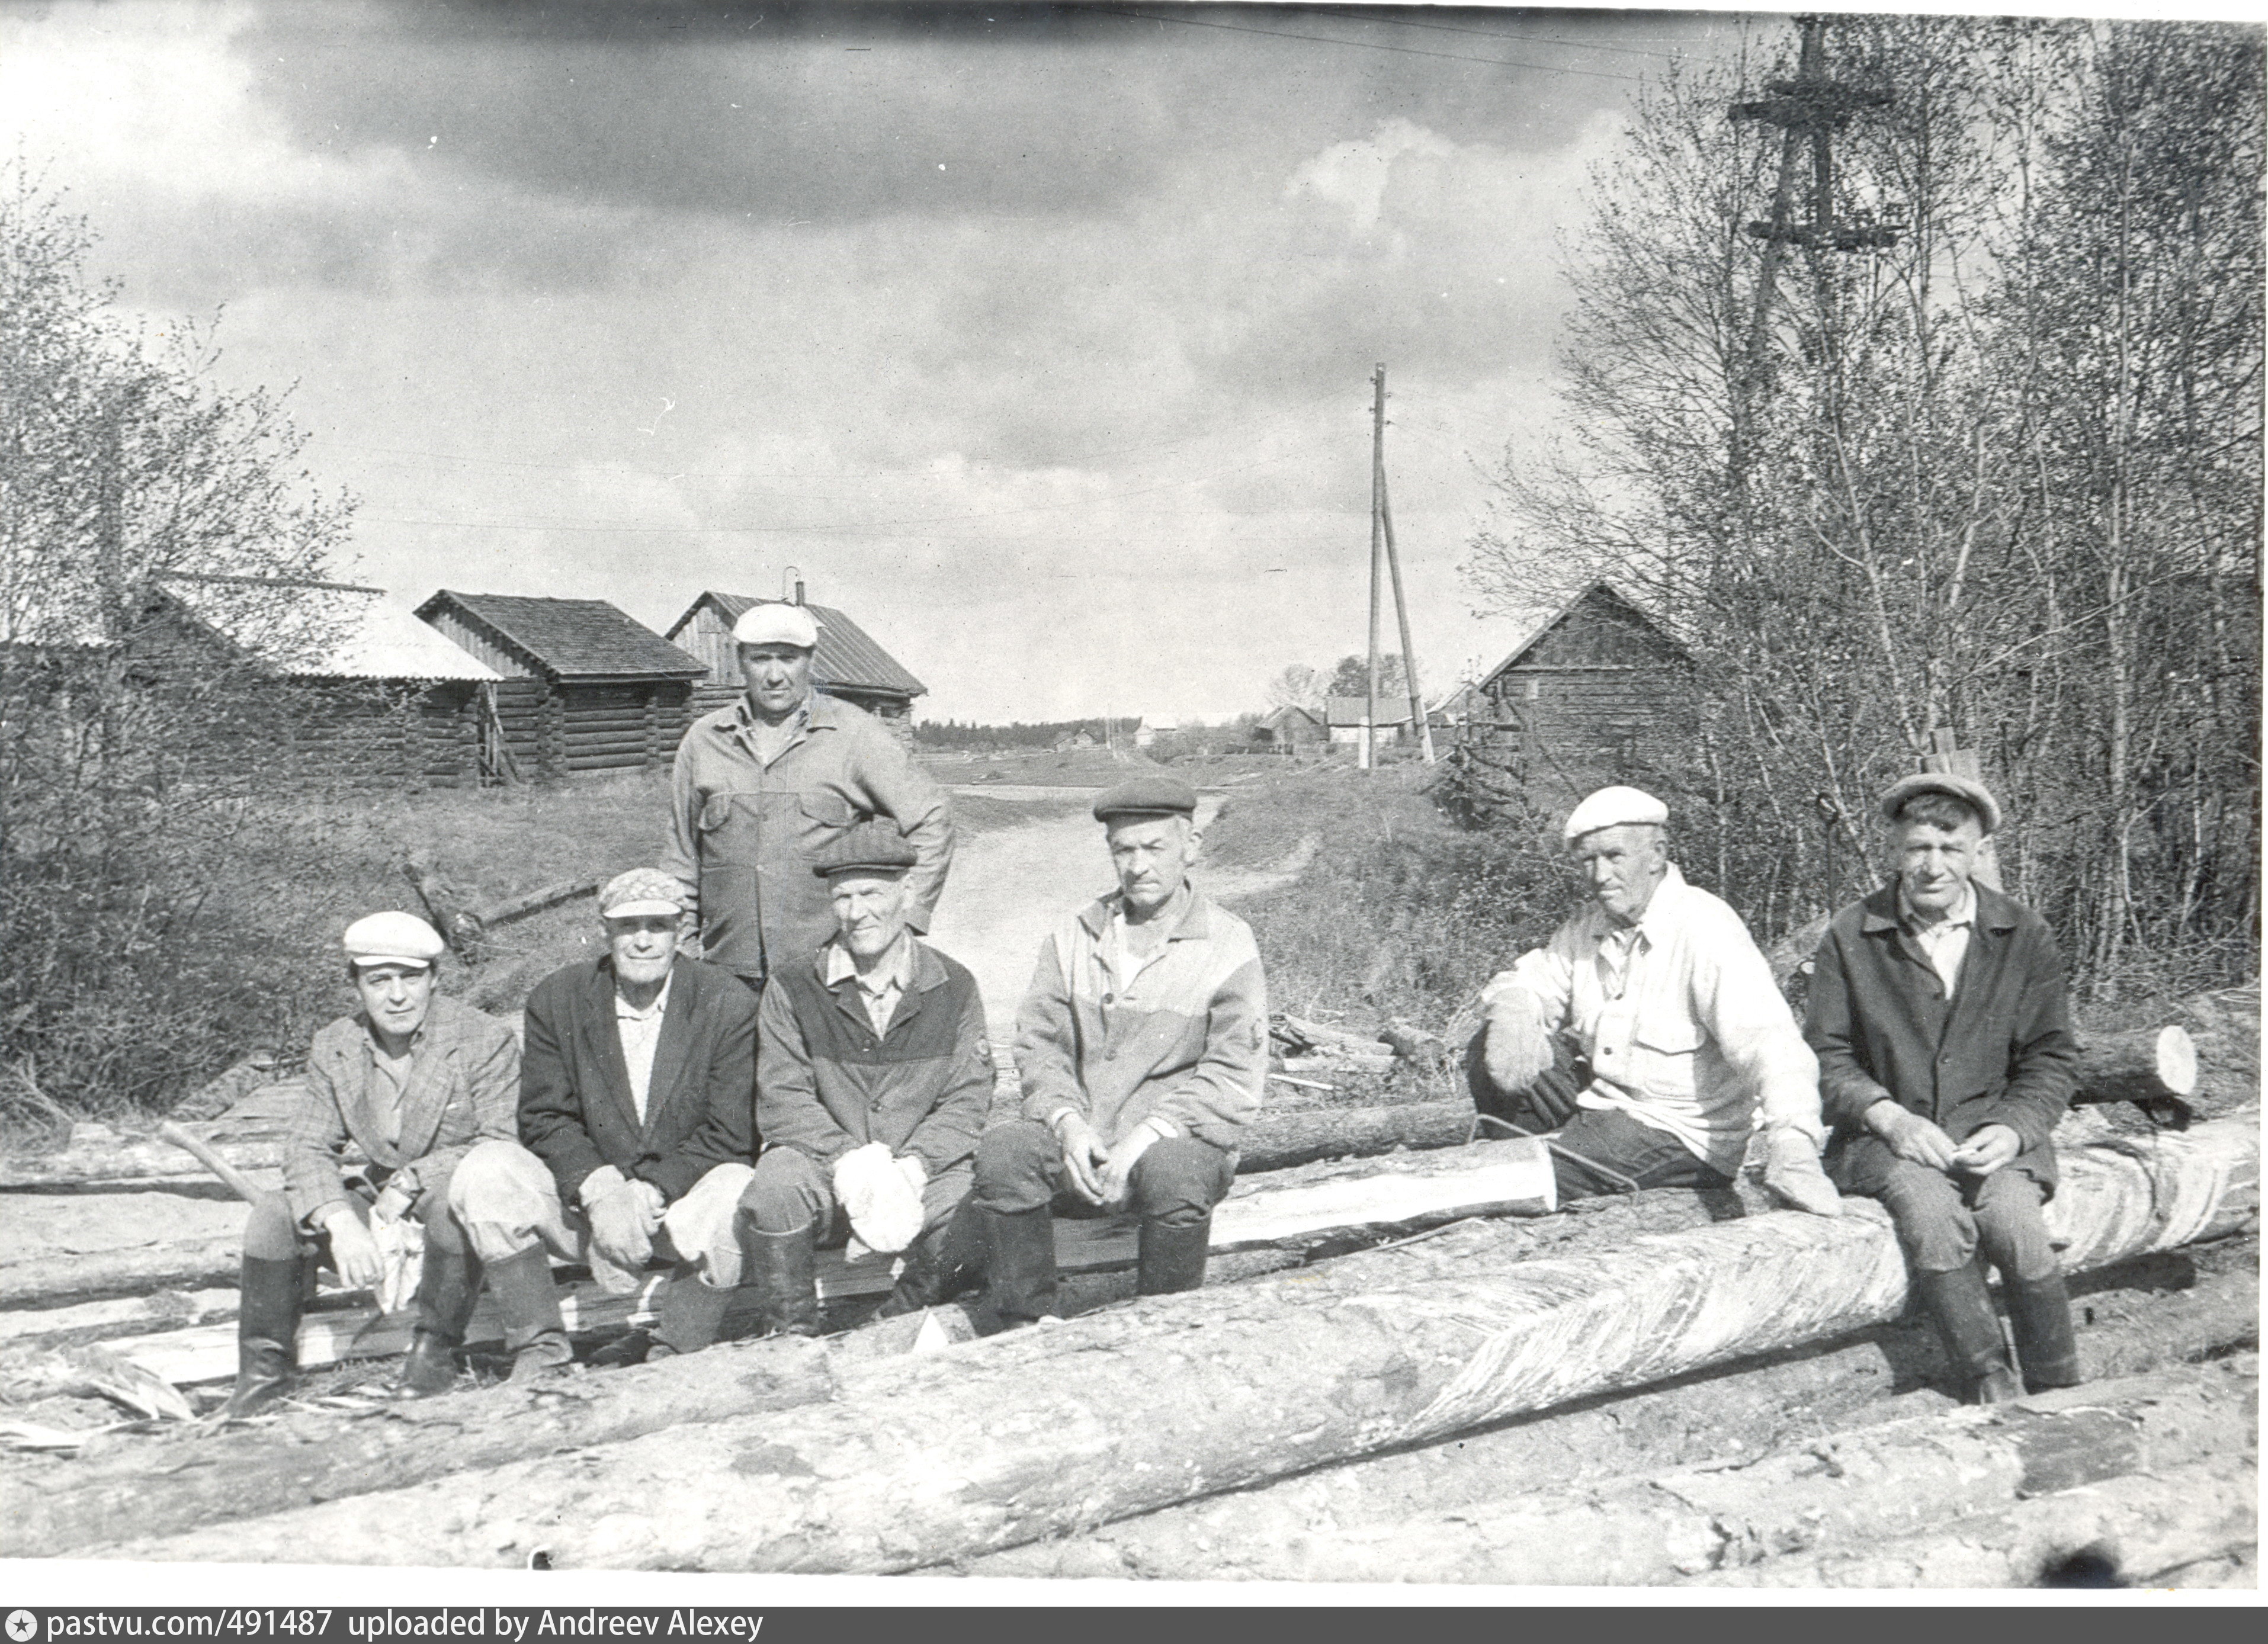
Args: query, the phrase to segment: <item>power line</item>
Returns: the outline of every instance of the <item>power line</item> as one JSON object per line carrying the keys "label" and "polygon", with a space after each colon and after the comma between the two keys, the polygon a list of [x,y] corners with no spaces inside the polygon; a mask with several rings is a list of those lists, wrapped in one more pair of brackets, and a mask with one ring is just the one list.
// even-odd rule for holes
{"label": "power line", "polygon": [[1443,60],[1456,61],[1638,84],[1642,77],[1508,60],[1480,58],[1462,54],[1423,50],[1419,48],[1259,28],[1205,19],[1094,8],[1090,14],[1226,31]]}

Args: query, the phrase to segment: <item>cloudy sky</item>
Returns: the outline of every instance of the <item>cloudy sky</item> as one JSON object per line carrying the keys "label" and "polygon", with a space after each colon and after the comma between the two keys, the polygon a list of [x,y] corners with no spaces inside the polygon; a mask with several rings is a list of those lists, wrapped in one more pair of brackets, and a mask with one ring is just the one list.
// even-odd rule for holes
{"label": "cloudy sky", "polygon": [[1743,20],[1731,15],[1123,6],[1103,11],[124,3],[0,6],[0,133],[91,219],[129,307],[160,319],[224,309],[221,375],[233,384],[290,385],[316,477],[360,496],[352,573],[413,603],[436,589],[607,598],[661,630],[704,588],[771,594],[796,565],[820,602],[845,607],[932,686],[925,717],[1220,716],[1257,706],[1277,671],[1361,650],[1367,613],[1369,372],[1388,366],[1395,518],[1429,686],[1501,646],[1505,624],[1476,620],[1454,572],[1484,494],[1476,470],[1544,421],[1561,287],[1554,240],[1579,220],[1585,169],[1611,150],[1631,92],[1677,55],[1727,49]]}

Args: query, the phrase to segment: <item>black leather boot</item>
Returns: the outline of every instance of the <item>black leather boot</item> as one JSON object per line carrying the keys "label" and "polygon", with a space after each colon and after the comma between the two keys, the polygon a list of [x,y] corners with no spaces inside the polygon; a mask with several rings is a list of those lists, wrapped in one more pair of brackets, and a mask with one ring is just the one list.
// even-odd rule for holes
{"label": "black leather boot", "polygon": [[984,1253],[980,1214],[966,1198],[948,1219],[924,1232],[906,1256],[904,1267],[892,1293],[876,1310],[876,1318],[911,1314],[948,1302],[982,1277]]}
{"label": "black leather boot", "polygon": [[696,1265],[681,1262],[674,1271],[663,1300],[647,1356],[649,1361],[701,1351],[717,1340],[735,1291],[715,1288],[701,1281]]}
{"label": "black leather boot", "polygon": [[991,1302],[1005,1329],[1028,1325],[1043,1317],[1057,1316],[1056,1253],[1052,1210],[1043,1204],[1034,1209],[1012,1214],[986,1209],[978,1212],[985,1231],[989,1288]]}
{"label": "black leather boot", "polygon": [[1202,1287],[1208,1257],[1211,1220],[1210,1215],[1194,1223],[1182,1227],[1145,1220],[1139,1226],[1137,1295],[1150,1295],[1192,1290]]}
{"label": "black leather boot", "polygon": [[2009,1362],[1999,1321],[1992,1307],[1981,1265],[1974,1259],[1950,1272],[1913,1274],[1913,1287],[1936,1328],[1965,1401],[1980,1405],[2007,1402],[2022,1394]]}
{"label": "black leather boot", "polygon": [[479,1294],[478,1266],[468,1251],[444,1250],[433,1241],[429,1229],[415,1302],[417,1317],[411,1345],[394,1389],[404,1397],[421,1398],[447,1391],[455,1383],[458,1369],[455,1356]]}
{"label": "black leather boot", "polygon": [[539,1381],[568,1366],[573,1352],[565,1330],[547,1251],[539,1244],[487,1266],[486,1281],[503,1323],[504,1345],[513,1360],[509,1379],[513,1384]]}
{"label": "black leather boot", "polygon": [[2060,1271],[2038,1280],[2021,1282],[2007,1277],[2004,1269],[2004,1286],[2019,1363],[2026,1390],[2035,1393],[2082,1383],[2066,1281]]}
{"label": "black leather boot", "polygon": [[241,1262],[239,1333],[239,1368],[234,1389],[220,1413],[225,1420],[247,1416],[271,1404],[291,1388],[297,1367],[296,1338],[302,1306],[303,1263],[297,1257],[274,1261],[247,1257]]}
{"label": "black leather boot", "polygon": [[787,1233],[769,1233],[747,1224],[741,1229],[743,1248],[748,1255],[770,1333],[815,1337],[819,1332],[819,1306],[815,1280],[814,1229],[809,1225]]}

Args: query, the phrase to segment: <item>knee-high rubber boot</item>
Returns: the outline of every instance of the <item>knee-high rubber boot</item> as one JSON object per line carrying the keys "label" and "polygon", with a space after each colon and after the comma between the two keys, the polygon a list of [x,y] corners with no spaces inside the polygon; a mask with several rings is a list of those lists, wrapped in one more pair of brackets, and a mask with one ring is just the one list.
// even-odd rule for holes
{"label": "knee-high rubber boot", "polygon": [[1950,1272],[1914,1274],[1913,1285],[1937,1329],[1966,1401],[1981,1405],[2005,1402],[2021,1396],[2021,1391],[2009,1364],[1999,1321],[1993,1310],[1981,1265],[1974,1259]]}
{"label": "knee-high rubber boot", "polygon": [[1138,1227],[1138,1295],[1151,1295],[1192,1290],[1202,1287],[1207,1261],[1211,1218],[1209,1215],[1194,1223],[1181,1227],[1145,1219]]}
{"label": "knee-high rubber boot", "polygon": [[1052,1210],[1043,1205],[1030,1210],[1011,1213],[986,1210],[980,1212],[985,1231],[989,1288],[991,1302],[1005,1327],[1017,1327],[1057,1314],[1057,1275]]}
{"label": "knee-high rubber boot", "polygon": [[509,1378],[513,1384],[541,1380],[571,1362],[572,1350],[564,1327],[556,1289],[545,1249],[539,1244],[503,1260],[487,1263],[486,1278],[504,1326],[504,1345],[513,1359]]}
{"label": "knee-high rubber boot", "polygon": [[248,1415],[268,1405],[290,1389],[297,1367],[296,1336],[302,1307],[303,1264],[298,1258],[272,1260],[246,1257],[241,1263],[238,1370],[235,1386],[221,1414],[231,1419]]}
{"label": "knee-high rubber boot", "polygon": [[2080,1384],[2084,1379],[2079,1362],[2066,1280],[2060,1271],[2030,1282],[2007,1278],[2004,1269],[2004,1284],[2018,1361],[2027,1391],[2036,1392]]}
{"label": "knee-high rubber boot", "polygon": [[476,1260],[467,1251],[444,1250],[428,1235],[415,1303],[417,1317],[411,1344],[397,1383],[397,1391],[409,1397],[424,1397],[446,1391],[456,1381],[455,1354],[478,1296],[479,1273]]}
{"label": "knee-high rubber boot", "polygon": [[814,1337],[819,1333],[819,1307],[815,1280],[815,1232],[811,1224],[786,1233],[768,1233],[744,1222],[741,1229],[744,1250],[747,1251],[770,1333]]}
{"label": "knee-high rubber boot", "polygon": [[714,1288],[702,1281],[696,1264],[681,1262],[673,1273],[663,1300],[647,1356],[649,1361],[700,1351],[716,1342],[735,1291]]}
{"label": "knee-high rubber boot", "polygon": [[876,1311],[875,1317],[886,1317],[914,1313],[950,1300],[978,1280],[983,1266],[983,1243],[979,1212],[966,1198],[948,1219],[925,1231],[906,1255],[904,1267],[892,1293]]}

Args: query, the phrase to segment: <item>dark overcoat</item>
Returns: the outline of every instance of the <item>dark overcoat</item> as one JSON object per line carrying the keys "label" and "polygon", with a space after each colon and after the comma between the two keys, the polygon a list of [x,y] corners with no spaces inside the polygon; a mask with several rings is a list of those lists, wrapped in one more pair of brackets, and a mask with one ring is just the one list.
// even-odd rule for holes
{"label": "dark overcoat", "polygon": [[1861,1123],[1865,1110],[1886,1097],[1939,1125],[1957,1143],[1986,1124],[2007,1124],[2019,1136],[2022,1149],[2009,1166],[2032,1177],[2051,1197],[2058,1176],[2050,1137],[2075,1087],[2079,1046],[2071,1027],[2065,964],[2051,934],[2041,917],[2007,896],[1977,884],[1975,925],[1952,998],[1923,950],[1899,922],[1896,880],[1836,914],[1815,956],[1805,1034],[1819,1060],[1822,1117],[1835,1131],[1827,1156],[1831,1175],[1846,1192],[1877,1195],[1895,1155]]}
{"label": "dark overcoat", "polygon": [[756,999],[752,990],[730,972],[681,956],[675,961],[652,1073],[644,1121],[637,1119],[615,1013],[615,984],[609,957],[563,967],[539,984],[526,1000],[519,1124],[521,1141],[550,1166],[563,1203],[573,1205],[585,1178],[605,1164],[657,1186],[674,1203],[718,1163],[754,1163],[757,1141],[755,1117]]}

